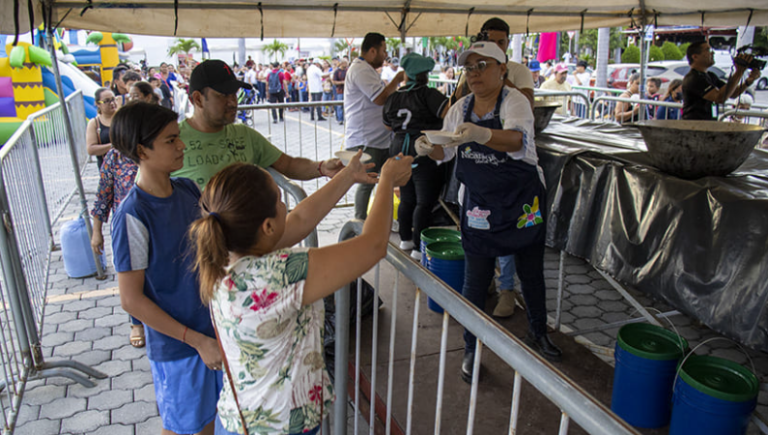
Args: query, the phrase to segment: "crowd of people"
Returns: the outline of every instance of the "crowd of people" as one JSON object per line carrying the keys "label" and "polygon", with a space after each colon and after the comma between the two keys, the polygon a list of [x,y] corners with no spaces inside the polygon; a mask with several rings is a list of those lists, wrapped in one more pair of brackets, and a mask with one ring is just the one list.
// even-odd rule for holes
{"label": "crowd of people", "polygon": [[[462,296],[483,311],[498,263],[500,286],[494,317],[509,317],[515,312],[514,277],[518,276],[529,322],[525,343],[549,361],[561,361],[562,351],[549,339],[543,265],[547,215],[545,182],[534,142],[534,89],[570,90],[570,86],[590,83],[583,60],[570,73],[567,65],[529,60],[526,65],[508,60],[509,25],[495,17],[485,22],[470,47],[454,57],[461,75],[451,66],[442,67],[440,85],[429,87],[429,75],[435,70],[436,60],[412,52],[399,59],[389,56],[385,36],[371,32],[364,37],[359,58],[256,64],[251,58],[241,67],[231,67],[221,60],[207,60],[189,70],[164,64],[157,68],[116,67],[112,85],[94,93],[98,114],[87,126],[88,153],[99,157],[100,178],[98,194],[91,213],[94,219],[93,250],[104,251],[103,225],[111,218],[112,249],[122,306],[130,316],[130,344],[147,348],[164,434],[316,434],[335,397],[323,357],[323,298],[367,271],[385,256],[391,225],[393,191],[399,187],[401,201],[398,209],[400,248],[420,260],[420,231],[430,226],[431,213],[446,183],[459,182],[460,227],[466,262]],[[344,101],[332,111],[318,104],[309,109],[311,118],[321,122],[329,115],[345,126],[345,147],[355,153],[346,166],[338,159],[318,161],[286,155],[255,129],[237,122],[238,94],[243,92],[257,103]],[[355,218],[364,220],[362,235],[344,243],[309,249],[294,247],[309,234],[355,184]],[[330,177],[330,181],[288,213],[268,167],[296,181]],[[646,99],[690,103],[685,81],[672,81],[662,97],[658,79],[648,78]],[[466,329],[460,377],[469,383],[482,369],[475,366],[476,338]],[[195,111],[180,123],[168,95],[173,86],[185,88]],[[619,102],[614,114],[621,123],[636,119],[641,106]],[[739,95],[729,81],[723,94],[701,93],[707,102]],[[646,112],[648,118],[675,119],[680,111],[661,109]],[[435,145],[423,132],[440,130],[450,139]],[[639,75],[631,76],[625,97],[639,94]],[[273,123],[285,122],[284,109],[272,110]],[[374,185],[378,185],[370,211],[368,207]]]}

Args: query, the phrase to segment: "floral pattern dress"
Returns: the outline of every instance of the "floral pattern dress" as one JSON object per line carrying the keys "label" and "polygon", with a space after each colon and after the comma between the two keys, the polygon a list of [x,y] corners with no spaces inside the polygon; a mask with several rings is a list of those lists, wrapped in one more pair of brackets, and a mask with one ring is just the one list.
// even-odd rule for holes
{"label": "floral pattern dress", "polygon": [[[288,434],[301,433],[315,428],[328,413],[335,398],[322,354],[324,308],[322,299],[311,305],[301,305],[308,266],[308,256],[305,248],[278,250],[263,257],[246,256],[232,264],[214,292],[211,308],[234,382],[240,406],[250,434]],[[224,384],[218,404],[218,412],[223,425],[228,431],[242,433],[241,423],[229,380],[225,375]]]}
{"label": "floral pattern dress", "polygon": [[98,218],[102,222],[107,223],[111,211],[116,210],[122,200],[134,185],[135,178],[138,170],[138,165],[114,149],[110,149],[105,156],[100,171],[100,177],[98,190],[91,215]]}

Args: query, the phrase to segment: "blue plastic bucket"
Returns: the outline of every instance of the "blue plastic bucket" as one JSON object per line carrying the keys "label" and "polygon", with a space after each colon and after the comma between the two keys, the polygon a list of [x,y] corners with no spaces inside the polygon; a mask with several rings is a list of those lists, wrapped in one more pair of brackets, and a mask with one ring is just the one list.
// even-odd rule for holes
{"label": "blue plastic bucket", "polygon": [[[464,281],[464,252],[460,242],[434,242],[426,245],[427,268],[452,288],[461,293]],[[443,314],[443,309],[429,297],[428,300],[428,307],[433,311],[440,314]]]}
{"label": "blue plastic bucket", "polygon": [[[61,248],[65,271],[70,278],[83,278],[96,274],[97,270],[94,260],[89,237],[84,219],[80,218],[64,223],[61,229]],[[103,252],[99,258],[104,269],[106,262]]]}
{"label": "blue plastic bucket", "polygon": [[684,363],[674,388],[672,417],[669,434],[674,435],[690,434],[705,435],[738,435],[746,432],[750,417],[755,408],[759,389],[759,382],[753,373],[736,363],[717,357],[691,355]]}
{"label": "blue plastic bucket", "polygon": [[611,408],[616,414],[633,426],[644,428],[659,428],[667,425],[670,420],[672,387],[675,379],[678,363],[687,348],[687,342],[676,334],[654,325],[637,323],[625,325],[620,329],[615,349],[615,366]]}
{"label": "blue plastic bucket", "polygon": [[420,237],[420,252],[422,253],[421,262],[423,267],[428,268],[426,252],[426,246],[431,243],[438,242],[461,242],[461,235],[460,231],[447,228],[434,227],[422,230]]}

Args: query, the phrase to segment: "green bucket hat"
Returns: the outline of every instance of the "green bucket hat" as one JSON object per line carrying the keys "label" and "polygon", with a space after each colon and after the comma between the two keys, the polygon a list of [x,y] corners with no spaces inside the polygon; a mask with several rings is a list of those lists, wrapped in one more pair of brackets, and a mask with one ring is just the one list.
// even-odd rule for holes
{"label": "green bucket hat", "polygon": [[419,74],[426,72],[430,72],[433,70],[435,63],[434,59],[420,55],[416,53],[409,53],[401,58],[400,65],[405,71],[407,76],[414,79]]}

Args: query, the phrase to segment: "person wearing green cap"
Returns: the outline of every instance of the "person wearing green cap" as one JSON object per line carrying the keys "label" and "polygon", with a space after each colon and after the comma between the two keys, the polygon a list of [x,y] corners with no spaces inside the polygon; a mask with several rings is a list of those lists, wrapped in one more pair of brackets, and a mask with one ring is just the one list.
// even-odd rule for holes
{"label": "person wearing green cap", "polygon": [[[440,130],[443,124],[442,118],[447,107],[447,98],[436,89],[427,87],[429,73],[433,70],[435,63],[433,59],[414,53],[409,53],[403,57],[400,63],[407,76],[407,84],[387,98],[383,108],[383,121],[385,126],[394,132],[389,153],[394,156],[401,152],[405,155],[417,156],[414,144],[417,138],[423,135],[422,130]],[[416,259],[421,259],[419,238],[422,230],[428,227],[431,211],[437,202],[445,180],[444,168],[440,163],[425,157],[417,157],[414,163],[413,175],[406,185],[400,188],[400,203],[398,211],[399,234],[401,239],[400,248],[404,250],[411,250],[411,256]]]}

